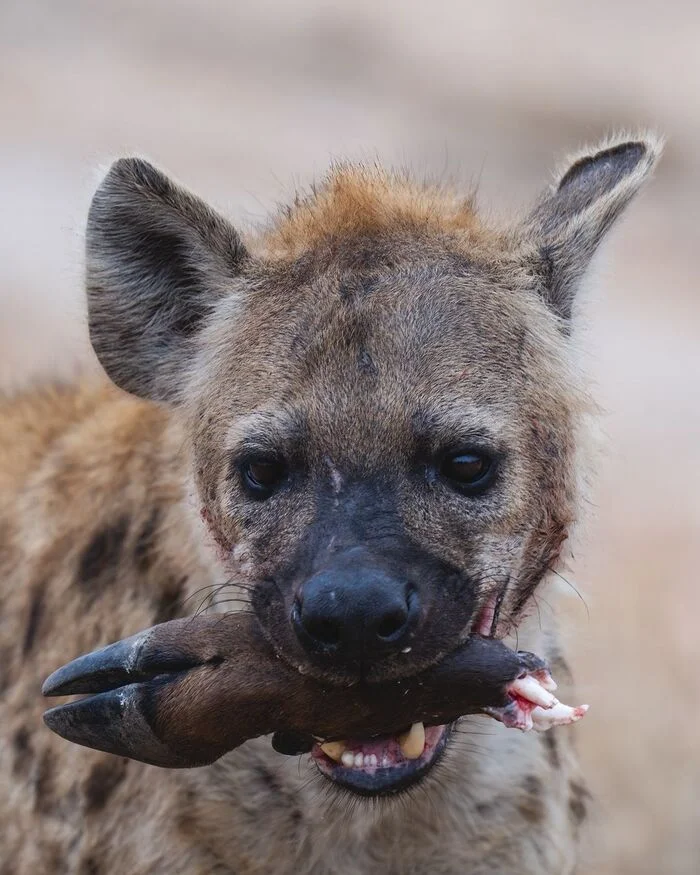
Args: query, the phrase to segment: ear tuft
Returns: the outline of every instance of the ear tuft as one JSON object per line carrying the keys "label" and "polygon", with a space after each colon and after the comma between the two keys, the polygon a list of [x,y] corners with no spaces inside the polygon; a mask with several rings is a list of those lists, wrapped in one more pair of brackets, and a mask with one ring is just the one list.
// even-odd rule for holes
{"label": "ear tuft", "polygon": [[602,142],[596,148],[584,151],[569,159],[555,186],[544,196],[530,216],[527,225],[527,234],[541,252],[541,274],[544,278],[543,296],[556,314],[565,319],[570,318],[577,289],[602,238],[650,175],[662,152],[663,141],[654,134],[648,133],[635,138],[619,137]]}
{"label": "ear tuft", "polygon": [[89,327],[93,347],[107,373],[117,385],[134,394],[159,400],[176,400],[183,372],[193,353],[192,340],[220,298],[229,292],[232,280],[240,271],[246,252],[237,233],[226,220],[142,158],[121,158],[113,164],[95,193],[88,216],[86,239],[86,273]]}

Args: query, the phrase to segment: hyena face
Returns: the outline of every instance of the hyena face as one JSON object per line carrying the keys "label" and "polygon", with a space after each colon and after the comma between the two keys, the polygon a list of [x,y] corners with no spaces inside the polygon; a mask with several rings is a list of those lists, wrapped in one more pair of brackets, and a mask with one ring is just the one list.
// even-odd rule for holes
{"label": "hyena face", "polygon": [[330,682],[377,681],[414,674],[454,649],[471,630],[489,634],[515,625],[538,584],[557,561],[577,510],[576,438],[585,406],[571,362],[569,331],[575,292],[601,237],[650,172],[659,146],[647,139],[606,145],[577,159],[525,220],[502,232],[484,228],[469,205],[438,189],[418,188],[405,180],[365,169],[341,168],[247,248],[227,222],[142,160],[120,160],[112,167],[95,196],[88,223],[88,288],[91,341],[109,376],[125,390],[173,405],[187,424],[194,489],[226,575],[241,583],[268,637],[283,659]]}
{"label": "hyena face", "polygon": [[193,412],[195,470],[207,517],[224,552],[246,569],[256,611],[275,646],[288,659],[334,678],[378,680],[412,673],[438,660],[477,624],[482,627],[507,589],[509,612],[517,612],[560,549],[572,511],[572,419],[577,399],[564,375],[569,372],[554,319],[534,293],[513,290],[491,267],[412,237],[403,243],[389,240],[383,253],[365,255],[360,269],[337,262],[313,268],[285,294],[278,270],[255,283],[243,320],[219,318],[208,334],[206,362],[201,361]]}

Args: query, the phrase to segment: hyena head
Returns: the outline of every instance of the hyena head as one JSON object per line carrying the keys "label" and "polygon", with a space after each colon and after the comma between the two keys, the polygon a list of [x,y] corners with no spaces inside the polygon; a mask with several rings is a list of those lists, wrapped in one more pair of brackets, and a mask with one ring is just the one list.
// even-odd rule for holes
{"label": "hyena head", "polygon": [[375,169],[342,166],[246,245],[227,221],[142,159],[122,159],[113,165],[94,197],[87,228],[87,273],[90,334],[95,351],[111,380],[130,393],[171,405],[186,424],[192,480],[226,574],[242,583],[267,636],[283,659],[329,682],[372,682],[410,675],[436,662],[474,630],[492,633],[516,625],[537,586],[558,560],[577,512],[577,436],[586,405],[572,364],[571,325],[577,291],[600,240],[649,174],[660,150],[653,137],[608,142],[575,158],[527,216],[503,229],[488,228],[477,216],[470,200]]}

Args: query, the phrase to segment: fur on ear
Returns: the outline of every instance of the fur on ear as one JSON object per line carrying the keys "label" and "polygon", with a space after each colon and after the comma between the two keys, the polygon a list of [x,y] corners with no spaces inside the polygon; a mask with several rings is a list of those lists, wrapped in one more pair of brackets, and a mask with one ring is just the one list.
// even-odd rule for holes
{"label": "fur on ear", "polygon": [[86,276],[89,328],[92,345],[107,374],[118,386],[136,395],[157,400],[176,401],[183,373],[194,351],[193,339],[218,300],[231,292],[231,284],[247,255],[235,229],[217,213],[142,158],[121,158],[112,165],[94,195],[89,212],[86,233]]}
{"label": "fur on ear", "polygon": [[528,218],[526,229],[528,238],[536,246],[539,271],[543,277],[542,295],[554,312],[564,320],[570,320],[577,289],[602,238],[651,174],[662,152],[663,141],[653,134],[646,133],[637,137],[618,137],[609,139],[570,158],[553,186],[541,199]]}

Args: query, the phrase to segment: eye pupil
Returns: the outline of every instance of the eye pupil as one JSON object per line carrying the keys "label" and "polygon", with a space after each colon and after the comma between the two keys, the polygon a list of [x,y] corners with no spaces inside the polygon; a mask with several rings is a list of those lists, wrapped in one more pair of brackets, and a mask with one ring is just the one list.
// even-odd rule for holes
{"label": "eye pupil", "polygon": [[454,457],[448,461],[449,473],[452,478],[465,482],[471,482],[481,476],[485,468],[485,460],[475,455],[466,454]]}
{"label": "eye pupil", "polygon": [[479,487],[487,485],[492,467],[492,460],[487,456],[479,452],[465,451],[447,457],[443,460],[440,470],[441,475],[459,486],[464,487]]}
{"label": "eye pupil", "polygon": [[242,467],[242,476],[245,485],[252,494],[258,497],[268,497],[283,482],[287,475],[287,467],[282,459],[256,459],[244,463]]}
{"label": "eye pupil", "polygon": [[282,466],[277,462],[256,462],[250,464],[248,468],[251,479],[260,484],[266,486],[274,485],[281,476],[281,470]]}

